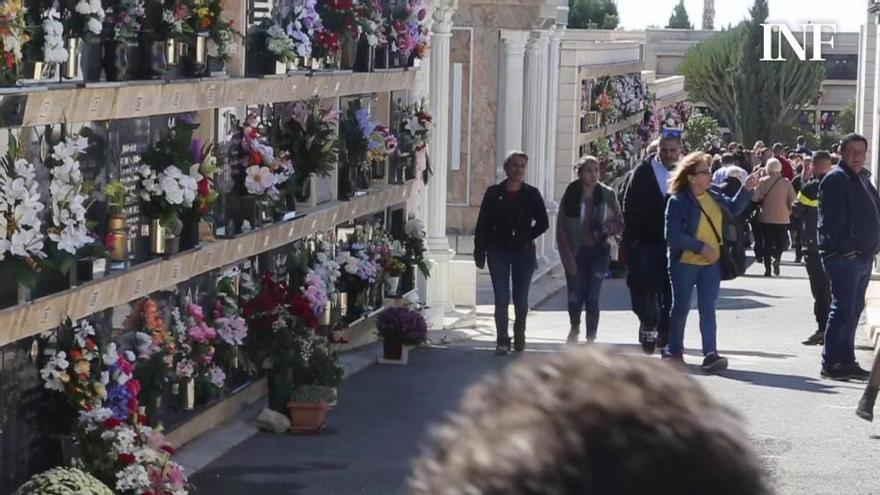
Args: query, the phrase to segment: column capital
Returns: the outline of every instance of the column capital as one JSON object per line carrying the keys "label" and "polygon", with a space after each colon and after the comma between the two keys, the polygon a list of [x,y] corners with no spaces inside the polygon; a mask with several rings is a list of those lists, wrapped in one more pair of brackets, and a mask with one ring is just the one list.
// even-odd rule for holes
{"label": "column capital", "polygon": [[452,18],[458,7],[458,0],[434,0],[432,3],[432,34],[441,35],[451,35],[453,24]]}
{"label": "column capital", "polygon": [[516,30],[502,29],[499,31],[501,40],[504,42],[505,47],[509,52],[516,48],[525,49],[525,46],[529,39],[530,33],[529,31],[521,30]]}
{"label": "column capital", "polygon": [[568,26],[560,25],[562,26],[557,26],[552,30],[551,35],[551,41],[556,44],[559,44],[564,36]]}

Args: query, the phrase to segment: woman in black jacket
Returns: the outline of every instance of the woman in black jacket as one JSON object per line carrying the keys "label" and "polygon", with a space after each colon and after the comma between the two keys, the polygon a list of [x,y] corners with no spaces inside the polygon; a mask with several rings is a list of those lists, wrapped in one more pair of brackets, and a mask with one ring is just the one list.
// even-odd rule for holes
{"label": "woman in black jacket", "polygon": [[510,351],[510,338],[508,332],[508,309],[512,288],[515,313],[514,332],[514,350],[521,352],[525,346],[525,326],[528,309],[528,294],[532,275],[536,265],[535,240],[550,227],[544,201],[537,188],[524,183],[525,174],[528,158],[524,152],[510,152],[503,165],[507,179],[486,189],[481,205],[475,230],[474,255],[476,266],[482,269],[488,260],[495,301],[495,317],[497,341],[496,355],[507,355]]}

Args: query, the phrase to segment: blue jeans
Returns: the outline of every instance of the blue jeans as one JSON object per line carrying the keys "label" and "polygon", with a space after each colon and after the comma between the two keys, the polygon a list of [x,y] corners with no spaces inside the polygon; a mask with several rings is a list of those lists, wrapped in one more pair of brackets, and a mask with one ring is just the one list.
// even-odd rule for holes
{"label": "blue jeans", "polygon": [[487,255],[487,261],[493,288],[495,303],[495,310],[494,314],[496,327],[497,345],[510,346],[510,339],[508,331],[508,309],[511,297],[511,279],[515,314],[514,333],[525,333],[526,316],[528,311],[528,297],[531,280],[536,264],[536,255],[534,251],[524,250],[513,252],[501,249],[489,249]]}
{"label": "blue jeans", "polygon": [[[604,244],[598,245],[581,247],[576,254],[577,273],[573,276],[566,275],[568,302],[568,309],[571,327],[579,326],[581,321],[580,312],[585,309],[588,323],[593,317],[598,322],[600,292],[610,261],[610,251],[608,245]],[[587,332],[588,337],[595,337],[595,329],[588,325]]]}
{"label": "blue jeans", "polygon": [[851,259],[835,256],[822,260],[831,284],[831,307],[828,319],[821,365],[827,370],[834,368],[846,368],[855,365],[854,344],[855,334],[861,314],[865,306],[865,296],[872,268],[872,258],[864,256]]}
{"label": "blue jeans", "polygon": [[675,354],[682,354],[684,349],[683,339],[687,318],[691,305],[691,297],[695,286],[697,290],[697,298],[700,320],[699,325],[702,338],[702,349],[704,356],[717,351],[716,340],[717,328],[715,310],[720,288],[721,272],[719,262],[706,266],[694,265],[678,262],[672,262],[669,268],[673,297],[670,321],[668,352]]}

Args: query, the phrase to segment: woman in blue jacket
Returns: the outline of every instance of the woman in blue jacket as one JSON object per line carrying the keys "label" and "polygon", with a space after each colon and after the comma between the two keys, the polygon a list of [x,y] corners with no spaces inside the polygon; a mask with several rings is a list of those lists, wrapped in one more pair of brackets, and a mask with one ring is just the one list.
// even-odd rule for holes
{"label": "woman in blue jacket", "polygon": [[715,306],[719,294],[721,270],[718,263],[725,219],[729,220],[748,206],[758,179],[757,175],[750,175],[733,199],[711,188],[711,156],[700,151],[688,155],[680,161],[670,178],[669,192],[671,196],[667,205],[665,229],[669,252],[669,271],[673,294],[673,300],[670,318],[669,343],[662,356],[683,363],[683,348],[684,332],[694,287],[698,288],[697,293],[704,360],[700,368],[707,372],[716,372],[727,368],[727,360],[718,354],[716,344],[716,329]]}

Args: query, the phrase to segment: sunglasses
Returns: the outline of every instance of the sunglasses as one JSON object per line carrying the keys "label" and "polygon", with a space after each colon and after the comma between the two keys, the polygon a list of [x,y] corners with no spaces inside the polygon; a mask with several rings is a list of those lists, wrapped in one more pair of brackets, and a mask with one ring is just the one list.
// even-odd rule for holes
{"label": "sunglasses", "polygon": [[680,139],[683,133],[682,129],[674,128],[662,128],[660,133],[662,138],[667,139],[671,138],[676,139]]}

